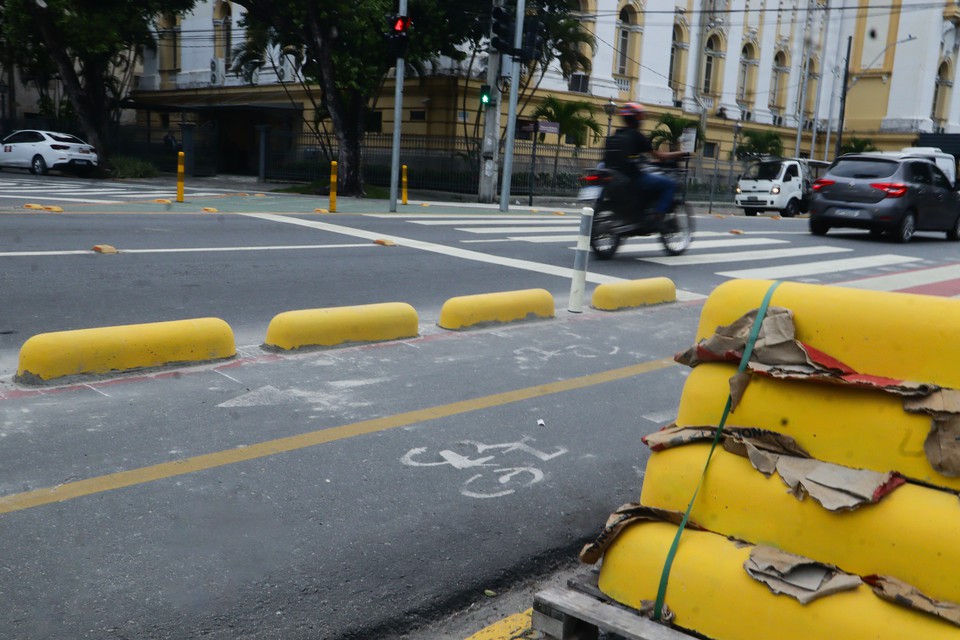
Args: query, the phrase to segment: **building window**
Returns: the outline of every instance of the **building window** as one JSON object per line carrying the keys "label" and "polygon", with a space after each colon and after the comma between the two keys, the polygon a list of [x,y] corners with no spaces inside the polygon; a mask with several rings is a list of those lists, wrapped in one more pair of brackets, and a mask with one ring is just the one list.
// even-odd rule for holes
{"label": "building window", "polygon": [[942,127],[945,123],[949,100],[950,89],[953,84],[950,78],[949,66],[947,62],[943,62],[939,65],[937,76],[935,80],[933,100],[931,110],[931,117],[938,126]]}
{"label": "building window", "polygon": [[422,122],[426,121],[426,110],[411,110],[410,115],[410,121],[417,122]]}
{"label": "building window", "polygon": [[757,51],[754,45],[748,43],[742,48],[739,66],[737,89],[737,101],[741,109],[748,109],[753,101],[755,78],[758,61]]}
{"label": "building window", "polygon": [[628,75],[632,25],[632,12],[626,7],[620,11],[619,20],[618,48],[616,54],[616,73],[620,75]]}
{"label": "building window", "polygon": [[216,5],[214,12],[213,24],[214,36],[214,57],[230,61],[232,58],[232,24],[230,2],[222,1]]}
{"label": "building window", "polygon": [[382,111],[367,111],[365,115],[364,130],[369,133],[382,133],[382,123],[383,115]]}
{"label": "building window", "polygon": [[160,17],[158,25],[158,71],[178,71],[180,67],[180,18],[172,14],[165,14]]}
{"label": "building window", "polygon": [[785,101],[785,96],[789,71],[786,55],[783,51],[779,51],[775,55],[771,78],[769,101],[769,105],[779,110],[783,109]]}
{"label": "building window", "polygon": [[590,94],[589,86],[590,76],[586,74],[579,73],[571,74],[568,86],[570,92]]}
{"label": "building window", "polygon": [[712,158],[716,157],[717,149],[717,143],[713,142],[704,142],[703,149],[703,158]]}
{"label": "building window", "polygon": [[708,95],[712,95],[716,93],[716,78],[720,76],[720,63],[722,56],[720,38],[714,33],[707,41],[704,54],[704,72],[702,86],[702,93]]}

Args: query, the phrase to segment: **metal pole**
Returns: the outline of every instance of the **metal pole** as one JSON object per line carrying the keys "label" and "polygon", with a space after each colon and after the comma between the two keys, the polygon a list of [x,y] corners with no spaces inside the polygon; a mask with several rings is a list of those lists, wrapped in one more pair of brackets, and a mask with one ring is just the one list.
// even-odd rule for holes
{"label": "metal pole", "polygon": [[[496,201],[497,187],[499,171],[499,144],[502,95],[500,89],[501,53],[489,46],[487,75],[486,80],[491,89],[491,103],[486,106],[484,114],[484,125],[481,155],[481,172],[479,178],[479,203],[492,203]],[[502,0],[494,0],[493,7],[503,6]],[[491,40],[493,35],[491,23]]]}
{"label": "metal pole", "polygon": [[539,136],[539,122],[538,120],[534,122],[533,129],[533,140],[532,149],[531,168],[529,188],[529,195],[528,206],[533,206],[534,183],[536,172],[537,144],[537,140]]}
{"label": "metal pole", "polygon": [[[396,81],[394,103],[394,124],[391,161],[391,176],[389,212],[397,212],[397,200],[399,176],[400,137],[402,114],[403,88],[405,63],[402,55],[397,58],[395,76]],[[407,16],[407,0],[399,0],[399,15]]]}
{"label": "metal pole", "polygon": [[584,294],[589,245],[593,220],[594,210],[589,207],[583,207],[581,216],[579,233],[575,257],[575,261],[571,284],[571,288],[568,307],[568,311],[574,313],[581,313]]}
{"label": "metal pole", "polygon": [[[512,62],[510,93],[504,163],[499,211],[505,212],[509,210],[509,202],[513,160],[513,148],[515,139],[516,117],[520,72],[520,63],[518,57],[514,56]],[[525,0],[517,0],[515,33],[514,38],[514,49],[518,50],[522,47],[523,24],[525,9]]]}
{"label": "metal pole", "polygon": [[842,144],[842,139],[845,115],[846,97],[847,97],[849,77],[849,67],[852,43],[852,36],[848,36],[842,90],[840,104],[840,108],[837,131],[835,157],[839,157]]}
{"label": "metal pole", "polygon": [[711,182],[710,198],[709,201],[708,214],[712,214],[712,210],[714,199],[715,190],[716,184],[718,180],[719,152],[719,147],[716,152],[715,159],[714,174],[713,179]]}
{"label": "metal pole", "polygon": [[795,144],[794,157],[799,158],[804,121],[807,84],[808,86],[809,64],[810,32],[810,25],[812,13],[810,9],[810,4],[808,1],[807,12],[807,18],[804,29],[803,50],[803,56],[801,60],[800,69],[802,75],[801,80],[800,93],[798,101],[797,116],[797,131]]}

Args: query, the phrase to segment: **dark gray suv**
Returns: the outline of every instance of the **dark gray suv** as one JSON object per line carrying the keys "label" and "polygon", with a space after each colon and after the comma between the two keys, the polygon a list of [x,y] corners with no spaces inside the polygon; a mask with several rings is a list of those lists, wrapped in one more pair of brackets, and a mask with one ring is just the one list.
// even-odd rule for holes
{"label": "dark gray suv", "polygon": [[832,227],[847,227],[868,229],[874,237],[889,232],[898,242],[908,242],[916,231],[945,231],[949,240],[960,241],[960,195],[943,173],[933,162],[920,158],[878,153],[844,155],[835,160],[824,175],[813,183],[809,212],[809,228],[814,235],[825,235]]}

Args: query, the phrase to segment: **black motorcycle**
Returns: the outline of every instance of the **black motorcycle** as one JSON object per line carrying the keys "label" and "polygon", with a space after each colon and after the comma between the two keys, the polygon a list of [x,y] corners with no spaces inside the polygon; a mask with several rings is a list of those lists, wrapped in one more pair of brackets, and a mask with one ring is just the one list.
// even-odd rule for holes
{"label": "black motorcycle", "polygon": [[[625,238],[659,233],[666,252],[671,255],[681,255],[691,245],[694,226],[692,210],[685,201],[684,190],[679,183],[671,209],[665,214],[654,213],[655,195],[641,192],[630,179],[620,172],[608,169],[593,169],[582,178],[583,184],[578,199],[584,206],[591,206],[594,210],[590,244],[596,257],[604,260],[612,258]],[[642,170],[659,172],[675,180],[678,170],[666,167],[649,165]]]}

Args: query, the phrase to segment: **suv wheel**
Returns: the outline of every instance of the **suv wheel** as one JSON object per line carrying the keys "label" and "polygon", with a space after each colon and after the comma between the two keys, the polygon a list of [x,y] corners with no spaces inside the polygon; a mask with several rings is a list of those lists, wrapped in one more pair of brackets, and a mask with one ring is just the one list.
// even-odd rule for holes
{"label": "suv wheel", "polygon": [[899,243],[908,243],[913,237],[915,230],[915,216],[913,212],[906,212],[897,227],[896,232],[896,238]]}
{"label": "suv wheel", "polygon": [[812,234],[818,236],[822,236],[826,235],[830,228],[830,225],[825,222],[821,219],[809,218],[809,228]]}
{"label": "suv wheel", "polygon": [[946,232],[946,236],[948,240],[955,241],[960,241],[960,214],[959,214],[951,229]]}

